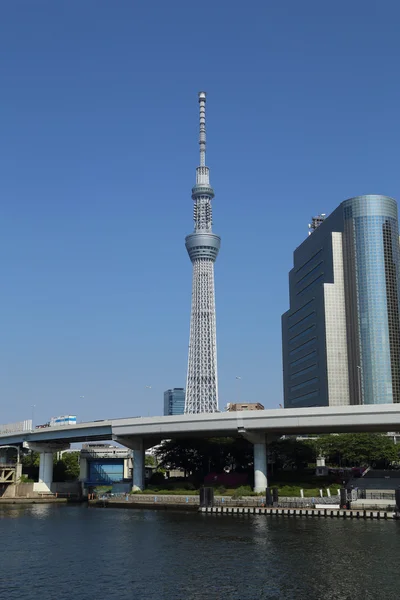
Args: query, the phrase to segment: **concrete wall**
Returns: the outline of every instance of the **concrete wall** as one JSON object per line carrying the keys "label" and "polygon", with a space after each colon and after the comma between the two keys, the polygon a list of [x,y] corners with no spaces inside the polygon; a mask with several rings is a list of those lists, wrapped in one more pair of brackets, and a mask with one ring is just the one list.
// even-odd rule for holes
{"label": "concrete wall", "polygon": [[34,483],[23,483],[21,484],[11,484],[6,487],[3,494],[2,493],[2,498],[8,498],[29,497],[34,497],[38,495],[33,491]]}
{"label": "concrete wall", "polygon": [[[1,497],[4,498],[31,498],[40,497],[40,494],[34,490],[34,483],[22,483],[16,485],[12,484],[6,485],[4,491]],[[73,481],[71,482],[67,482],[53,483],[51,486],[51,491],[54,495],[55,493],[64,494],[81,495],[81,484],[77,481]]]}
{"label": "concrete wall", "polygon": [[71,481],[67,482],[53,482],[51,485],[51,491],[53,494],[57,493],[62,494],[66,494],[81,495],[81,489],[82,487],[80,481]]}

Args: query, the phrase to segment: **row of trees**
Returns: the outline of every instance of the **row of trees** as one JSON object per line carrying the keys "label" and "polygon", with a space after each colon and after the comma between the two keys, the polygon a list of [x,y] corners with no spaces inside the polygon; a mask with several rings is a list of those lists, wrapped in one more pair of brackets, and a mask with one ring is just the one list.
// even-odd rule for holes
{"label": "row of trees", "polygon": [[327,461],[331,464],[337,466],[373,466],[377,468],[387,468],[394,463],[397,465],[399,458],[400,446],[396,445],[391,437],[381,434],[360,433],[355,434],[324,435],[314,441],[314,446],[317,451],[326,457]]}
{"label": "row of trees", "polygon": [[[400,446],[396,446],[392,438],[382,434],[353,434],[323,435],[313,439],[298,440],[290,437],[282,438],[270,444],[268,450],[274,464],[274,470],[301,470],[315,463],[318,455],[325,456],[327,464],[337,467],[373,466],[377,468],[386,468],[398,462]],[[253,445],[244,439],[222,438],[210,439],[185,439],[164,441],[156,451],[156,456],[160,467],[167,469],[182,469],[185,473],[203,476],[211,472],[222,472],[225,468],[239,472],[250,471],[253,465]]]}

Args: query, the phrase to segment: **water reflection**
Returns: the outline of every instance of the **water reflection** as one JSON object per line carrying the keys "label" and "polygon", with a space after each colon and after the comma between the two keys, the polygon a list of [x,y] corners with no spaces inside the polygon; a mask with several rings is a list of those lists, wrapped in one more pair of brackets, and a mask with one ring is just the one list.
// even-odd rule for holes
{"label": "water reflection", "polygon": [[29,515],[29,516],[39,518],[48,518],[54,508],[51,504],[5,504],[0,507],[0,519],[8,519],[23,518]]}
{"label": "water reflection", "polygon": [[30,600],[37,597],[43,600],[80,600],[88,596],[122,600],[140,597],[146,600],[225,600],[364,600],[382,598],[390,600],[398,597],[399,522],[288,519],[260,516],[201,515],[193,513],[106,509],[89,509],[85,507],[40,505],[22,506],[0,507],[2,545],[7,549],[0,564],[0,597],[9,600]]}

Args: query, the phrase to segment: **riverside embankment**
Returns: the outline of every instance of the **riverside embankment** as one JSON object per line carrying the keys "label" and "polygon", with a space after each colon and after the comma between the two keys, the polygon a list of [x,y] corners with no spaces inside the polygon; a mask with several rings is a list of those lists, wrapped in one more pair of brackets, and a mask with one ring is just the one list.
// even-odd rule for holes
{"label": "riverside embankment", "polygon": [[[259,496],[234,498],[229,496],[215,496],[211,512],[230,513],[253,513],[259,509],[264,513],[264,509],[279,510],[295,510],[304,512],[295,514],[305,516],[304,510],[324,510],[329,508],[333,510],[341,508],[339,496],[307,498],[295,497],[280,497],[278,502],[272,507],[267,507],[265,497]],[[200,509],[200,497],[196,495],[136,494],[105,496],[88,501],[91,507],[112,508],[130,508],[134,509],[144,508],[156,510],[190,510],[194,511]],[[391,513],[395,511],[396,507],[394,498],[354,500],[348,508],[356,512],[369,511],[374,511]],[[273,512],[272,514],[282,514]]]}
{"label": "riverside embankment", "polygon": [[82,502],[82,500],[65,497],[62,498],[49,496],[47,497],[18,498],[0,498],[0,505],[13,505],[20,504],[18,505],[41,504],[65,504],[75,502]]}
{"label": "riverside embankment", "polygon": [[213,506],[205,507],[200,507],[200,497],[195,495],[189,496],[165,495],[132,495],[107,496],[89,500],[89,507],[106,508],[199,511],[207,514],[230,514],[234,515],[251,514],[261,514],[274,516],[327,517],[390,519],[395,517],[395,504],[387,500],[381,501],[377,500],[353,502],[348,510],[340,508],[338,496],[319,498],[296,498],[290,497],[280,498],[278,504],[272,507],[266,507],[264,497],[247,497],[237,498],[218,496],[214,497]]}

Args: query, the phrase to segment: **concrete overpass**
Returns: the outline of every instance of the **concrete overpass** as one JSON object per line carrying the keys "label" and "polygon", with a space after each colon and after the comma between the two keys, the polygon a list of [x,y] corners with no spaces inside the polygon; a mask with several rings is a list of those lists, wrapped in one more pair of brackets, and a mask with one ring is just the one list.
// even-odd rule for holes
{"label": "concrete overpass", "polygon": [[58,450],[68,447],[70,443],[87,441],[114,440],[134,451],[134,464],[133,489],[144,489],[144,455],[146,449],[159,443],[164,439],[184,437],[220,437],[227,436],[238,437],[243,436],[254,444],[254,478],[256,491],[263,491],[267,485],[267,442],[277,436],[290,435],[353,432],[384,432],[400,430],[400,404],[376,405],[282,409],[187,415],[143,418],[139,417],[91,422],[74,425],[33,430],[29,432],[13,433],[0,435],[0,445],[23,445],[40,453],[40,464],[39,483],[43,490],[48,489],[52,479],[52,454]]}

